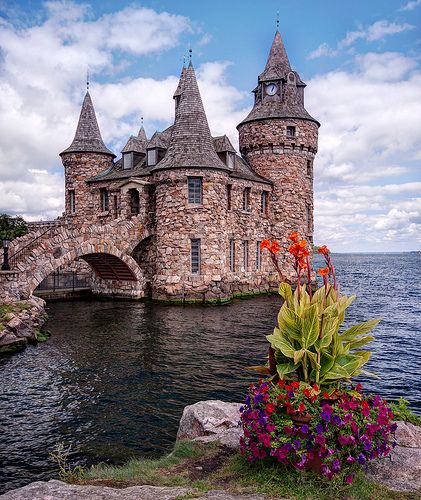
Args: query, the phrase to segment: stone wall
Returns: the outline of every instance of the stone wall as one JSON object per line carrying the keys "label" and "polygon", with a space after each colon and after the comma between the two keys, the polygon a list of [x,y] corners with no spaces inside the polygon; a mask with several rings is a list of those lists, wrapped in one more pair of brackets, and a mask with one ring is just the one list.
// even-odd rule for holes
{"label": "stone wall", "polygon": [[[262,121],[247,122],[239,126],[239,132],[240,150],[255,171],[274,182],[274,187],[271,197],[271,202],[275,233],[284,238],[283,245],[287,244],[285,237],[290,232],[296,230],[308,240],[313,242],[313,162],[317,149],[318,125],[312,121],[293,119],[270,119]],[[287,126],[295,126],[295,137],[287,136]]]}

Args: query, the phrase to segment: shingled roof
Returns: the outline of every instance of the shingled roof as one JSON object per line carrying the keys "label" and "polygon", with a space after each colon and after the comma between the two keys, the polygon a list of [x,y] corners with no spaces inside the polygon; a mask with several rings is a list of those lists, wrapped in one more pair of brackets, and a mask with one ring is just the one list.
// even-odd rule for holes
{"label": "shingled roof", "polygon": [[92,152],[106,154],[113,157],[117,156],[109,150],[105,145],[102,139],[95,112],[89,92],[87,91],[83,102],[75,136],[70,146],[59,154],[60,156],[66,153],[85,152]]}
{"label": "shingled roof", "polygon": [[259,81],[269,81],[284,78],[287,73],[291,71],[290,63],[279,31],[276,31],[267,62],[264,70],[259,77]]}
{"label": "shingled roof", "polygon": [[148,141],[143,125],[139,131],[137,137],[131,135],[121,153],[125,153],[134,152],[139,153],[146,154],[146,149]]}
{"label": "shingled roof", "polygon": [[172,128],[169,146],[165,156],[153,169],[153,171],[164,169],[183,167],[188,167],[213,168],[226,170],[230,170],[219,158],[214,148],[212,139],[192,63],[191,61],[182,78],[180,102],[177,110],[174,124]]}
{"label": "shingled roof", "polygon": [[225,135],[221,136],[213,137],[213,142],[215,150],[217,153],[224,152],[236,152],[228,137]]}
{"label": "shingled roof", "polygon": [[[262,120],[272,118],[286,118],[310,120],[320,125],[320,123],[311,116],[304,107],[304,105],[297,91],[297,87],[303,87],[305,86],[297,72],[292,71],[280,33],[277,31],[275,35],[266,65],[264,70],[259,77],[259,82],[277,81],[282,80],[283,82],[282,98],[278,95],[271,97],[260,98],[255,104],[253,108],[249,114],[239,125],[252,121]],[[288,78],[288,73],[293,73],[295,77],[292,82]]]}

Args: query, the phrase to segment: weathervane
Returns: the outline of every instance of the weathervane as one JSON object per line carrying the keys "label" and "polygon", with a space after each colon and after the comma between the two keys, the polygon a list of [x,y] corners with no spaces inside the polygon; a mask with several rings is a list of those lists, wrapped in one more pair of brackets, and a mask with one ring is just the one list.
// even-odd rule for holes
{"label": "weathervane", "polygon": [[276,24],[277,30],[279,30],[279,10],[277,11]]}
{"label": "weathervane", "polygon": [[143,128],[144,119],[143,115],[142,117],[141,115],[141,125]]}
{"label": "weathervane", "polygon": [[89,67],[87,70],[87,78],[86,76],[87,82],[86,80],[87,91],[89,91],[89,84],[90,86],[89,78],[90,74],[89,76]]}
{"label": "weathervane", "polygon": [[192,59],[192,49],[190,44],[189,49],[189,60],[191,63]]}

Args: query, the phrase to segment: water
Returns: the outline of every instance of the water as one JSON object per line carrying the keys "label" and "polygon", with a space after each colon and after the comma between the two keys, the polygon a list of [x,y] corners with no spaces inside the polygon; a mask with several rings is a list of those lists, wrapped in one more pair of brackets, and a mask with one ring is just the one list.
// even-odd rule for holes
{"label": "water", "polygon": [[[54,303],[48,306],[50,317],[48,327],[53,335],[47,343],[29,347],[17,355],[0,358],[0,492],[37,480],[55,477],[56,467],[47,456],[59,441],[73,446],[72,462],[87,465],[100,462],[121,463],[133,456],[158,455],[170,450],[174,442],[179,420],[184,406],[205,399],[241,400],[246,385],[256,377],[244,371],[243,367],[264,362],[267,346],[264,336],[272,330],[280,301],[277,295],[237,301],[229,305],[217,307],[183,307],[131,302],[105,301]],[[421,414],[420,311],[421,256],[417,254],[383,255],[335,255],[334,259],[343,293],[357,293],[359,299],[350,307],[349,322],[380,316],[384,318],[375,331],[377,339],[371,346],[374,353],[368,369],[381,375],[381,380],[365,380],[365,387],[392,399],[403,395],[412,402],[413,409]]]}

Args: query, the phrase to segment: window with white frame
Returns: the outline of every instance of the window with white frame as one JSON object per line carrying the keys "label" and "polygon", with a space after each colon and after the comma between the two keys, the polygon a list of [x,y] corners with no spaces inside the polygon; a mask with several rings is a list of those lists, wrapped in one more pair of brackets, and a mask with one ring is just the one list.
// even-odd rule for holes
{"label": "window with white frame", "polygon": [[229,249],[229,259],[230,271],[233,272],[235,271],[235,243],[234,239],[231,239],[229,243],[230,244]]}
{"label": "window with white frame", "polygon": [[248,187],[243,190],[243,210],[249,212],[250,210],[250,193],[251,189]]}
{"label": "window with white frame", "polygon": [[194,274],[200,274],[200,270],[201,250],[201,240],[199,239],[191,239],[191,273]]}
{"label": "window with white frame", "polygon": [[235,157],[234,153],[230,152],[227,152],[227,164],[228,168],[229,168],[233,169],[234,167]]}
{"label": "window with white frame", "polygon": [[286,135],[290,137],[295,137],[296,135],[296,127],[294,126],[287,126],[286,129]]}
{"label": "window with white frame", "polygon": [[268,198],[268,192],[266,191],[262,191],[261,198],[261,213],[263,214],[267,214]]}
{"label": "window with white frame", "polygon": [[249,260],[249,251],[248,242],[249,241],[245,240],[243,242],[243,263],[244,271],[246,271],[248,270]]}
{"label": "window with white frame", "polygon": [[108,211],[109,209],[109,194],[107,189],[105,188],[101,188],[100,190],[101,204],[101,208],[102,212]]}
{"label": "window with white frame", "polygon": [[191,204],[202,204],[202,178],[200,177],[188,177],[188,202]]}
{"label": "window with white frame", "polygon": [[158,154],[158,153],[157,149],[149,149],[147,152],[147,162],[148,166],[153,166],[157,164]]}
{"label": "window with white frame", "polygon": [[123,156],[123,169],[132,169],[133,165],[133,153],[131,152],[129,153],[124,153]]}
{"label": "window with white frame", "polygon": [[256,270],[261,270],[261,241],[257,241],[256,244]]}

